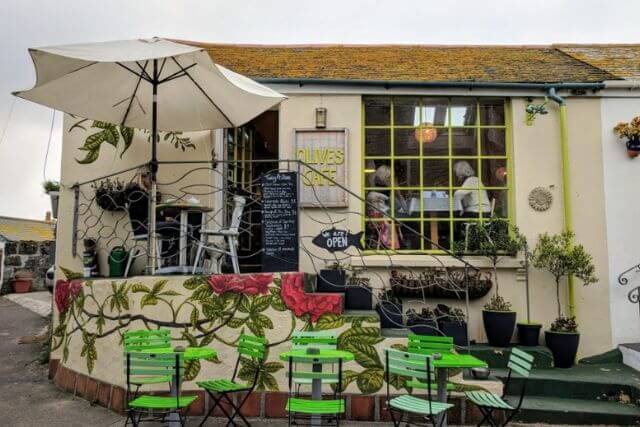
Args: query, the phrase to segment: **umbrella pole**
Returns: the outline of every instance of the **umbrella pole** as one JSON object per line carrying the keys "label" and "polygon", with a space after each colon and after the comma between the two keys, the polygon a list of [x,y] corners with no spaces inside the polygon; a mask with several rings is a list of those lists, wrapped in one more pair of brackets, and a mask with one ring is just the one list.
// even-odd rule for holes
{"label": "umbrella pole", "polygon": [[157,173],[158,169],[157,154],[158,133],[157,126],[157,94],[158,82],[157,59],[153,59],[152,102],[152,142],[151,146],[152,154],[150,163],[151,181],[151,192],[149,204],[149,237],[147,240],[147,252],[149,255],[148,265],[151,275],[154,275],[157,267],[156,262],[158,258],[156,240],[156,213],[157,191]]}

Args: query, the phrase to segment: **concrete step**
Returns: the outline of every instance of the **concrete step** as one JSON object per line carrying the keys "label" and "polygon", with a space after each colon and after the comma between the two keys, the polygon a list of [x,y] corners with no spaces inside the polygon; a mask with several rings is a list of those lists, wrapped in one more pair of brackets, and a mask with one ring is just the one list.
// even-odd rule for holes
{"label": "concrete step", "polygon": [[[612,401],[598,401],[552,397],[532,396],[526,396],[520,412],[514,420],[529,423],[540,423],[578,425],[592,425],[596,424],[613,425],[638,425],[640,421],[640,408],[632,404],[623,404]],[[516,405],[519,396],[507,396],[507,400]]]}
{"label": "concrete step", "polygon": [[640,371],[640,343],[626,343],[619,345],[619,349],[622,355],[623,363],[637,371]]}
{"label": "concrete step", "polygon": [[[507,365],[510,354],[510,347],[503,348],[499,347],[493,347],[486,344],[475,344],[471,346],[471,354],[479,358],[487,363],[491,369],[505,369]],[[536,346],[532,347],[520,346],[513,346],[534,356],[534,368],[551,368],[553,365],[553,358],[552,354],[548,348],[544,346]],[[465,348],[460,351],[464,352]]]}

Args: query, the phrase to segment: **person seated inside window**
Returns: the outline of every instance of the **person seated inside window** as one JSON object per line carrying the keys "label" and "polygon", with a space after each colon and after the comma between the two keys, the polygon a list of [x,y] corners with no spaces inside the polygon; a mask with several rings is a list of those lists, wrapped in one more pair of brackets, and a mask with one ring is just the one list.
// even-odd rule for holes
{"label": "person seated inside window", "polygon": [[[472,166],[466,161],[462,160],[455,163],[453,168],[455,177],[458,185],[462,187],[454,192],[454,208],[459,209],[458,214],[460,218],[473,218],[478,219],[481,211],[485,219],[491,216],[491,206],[487,192],[483,187],[483,184],[476,174]],[[464,237],[465,222],[458,222],[454,233],[457,242]]]}

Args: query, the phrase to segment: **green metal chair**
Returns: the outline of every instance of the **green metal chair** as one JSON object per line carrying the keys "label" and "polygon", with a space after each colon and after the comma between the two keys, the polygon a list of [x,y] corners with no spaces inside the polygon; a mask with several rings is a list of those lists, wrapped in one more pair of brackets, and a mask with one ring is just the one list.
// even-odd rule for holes
{"label": "green metal chair", "polygon": [[515,374],[523,377],[522,385],[518,402],[515,407],[504,399],[505,393],[501,396],[482,390],[465,392],[465,396],[478,407],[483,415],[483,419],[476,425],[481,426],[486,421],[492,426],[497,426],[501,425],[493,418],[493,411],[500,410],[505,411],[506,418],[502,426],[506,426],[520,410],[524,399],[526,383],[534,362],[534,357],[527,353],[514,347],[511,352],[507,366],[509,368],[507,378],[503,390],[507,391],[512,375]]}
{"label": "green metal chair", "polygon": [[[438,353],[452,353],[456,351],[452,337],[442,336],[430,336],[415,334],[409,334],[407,351],[414,354],[431,355]],[[423,390],[427,388],[427,384],[419,380],[412,380],[407,382],[407,386],[416,389]],[[446,388],[448,392],[455,390],[456,385],[448,381]]]}
{"label": "green metal chair", "polygon": [[[230,380],[224,379],[217,379],[197,382],[196,384],[207,392],[213,401],[214,404],[200,424],[201,427],[211,415],[217,406],[229,420],[227,425],[235,425],[233,419],[238,415],[248,427],[250,424],[240,412],[240,410],[251,394],[256,386],[259,373],[259,369],[256,369],[252,381],[246,384],[236,382],[236,378],[242,358],[250,358],[257,366],[265,359],[267,350],[266,345],[266,339],[259,337],[251,336],[242,334],[240,337],[237,348],[238,356],[232,376]],[[240,400],[239,404],[235,405],[230,397],[230,393],[236,393],[239,392],[246,392],[244,398]],[[223,400],[231,406],[232,412],[230,415],[221,404]]]}
{"label": "green metal chair", "polygon": [[[310,347],[317,348],[323,350],[337,350],[337,333],[330,331],[295,331],[292,335],[292,350],[305,350]],[[294,378],[293,382],[296,386],[298,394],[302,385],[308,385],[312,384],[312,379],[306,378]],[[325,384],[336,384],[338,381],[327,379],[322,381]]]}
{"label": "green metal chair", "polygon": [[[160,329],[156,330],[140,330],[126,331],[123,335],[123,342],[125,355],[130,352],[141,352],[166,349],[171,347],[171,331],[168,329]],[[170,385],[172,379],[171,375],[131,375],[130,380],[130,384],[136,387],[133,393],[134,399],[138,394],[139,390],[143,385],[158,384],[166,383]]]}
{"label": "green metal chair", "polygon": [[[334,425],[339,426],[340,418],[345,410],[345,402],[342,396],[342,382],[343,374],[341,357],[332,357],[331,349],[323,350],[323,358],[314,360],[313,365],[332,366],[332,372],[314,370],[309,362],[296,362],[293,357],[289,357],[288,375],[289,395],[285,408],[288,413],[288,425],[307,425],[311,424],[324,425]],[[319,380],[324,384],[336,384],[330,399],[324,399],[318,400],[307,397],[293,396],[294,383],[302,381],[312,381]],[[306,365],[308,369],[300,369],[299,365]]]}
{"label": "green metal chair", "polygon": [[[387,397],[386,401],[394,426],[397,427],[403,424],[403,415],[408,414],[415,414],[428,420],[436,427],[436,418],[454,405],[433,400],[432,395],[436,394],[435,370],[432,364],[430,355],[416,354],[388,348],[385,351],[385,371],[387,387]],[[426,399],[408,394],[391,398],[390,391],[390,374],[412,378],[426,385]],[[408,419],[406,423],[418,424]]]}
{"label": "green metal chair", "polygon": [[[186,422],[186,410],[190,404],[197,400],[197,396],[181,396],[179,393],[175,396],[139,395],[132,400],[128,401],[127,418],[125,425],[130,421],[137,427],[141,422],[152,421],[164,421],[167,415],[176,413],[183,427]],[[165,353],[135,352],[131,351],[126,354],[125,368],[127,380],[127,399],[131,392],[131,385],[137,385],[131,382],[134,377],[145,376],[151,377],[156,376],[176,378],[175,390],[180,390],[180,382],[184,361],[180,353]],[[144,414],[148,417],[143,419]]]}

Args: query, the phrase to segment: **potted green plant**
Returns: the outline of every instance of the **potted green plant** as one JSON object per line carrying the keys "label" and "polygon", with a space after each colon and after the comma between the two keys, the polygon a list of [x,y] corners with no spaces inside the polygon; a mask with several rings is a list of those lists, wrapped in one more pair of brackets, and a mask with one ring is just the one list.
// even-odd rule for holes
{"label": "potted green plant", "polygon": [[438,326],[443,335],[452,337],[456,346],[465,346],[468,344],[467,335],[467,327],[466,316],[463,310],[457,307],[450,307],[444,304],[438,304],[435,311],[438,319]]}
{"label": "potted green plant", "polygon": [[403,327],[403,312],[402,301],[395,294],[392,289],[387,289],[380,294],[378,304],[376,308],[380,317],[381,328],[399,328]]}
{"label": "potted green plant", "polygon": [[529,262],[532,255],[529,249],[528,245],[525,240],[523,251],[525,256],[524,262],[525,278],[526,312],[527,316],[527,322],[517,322],[518,341],[521,345],[528,346],[535,346],[539,345],[539,338],[542,325],[539,323],[531,322],[530,309],[529,269]]}
{"label": "potted green plant", "polygon": [[631,122],[627,123],[622,122],[617,124],[613,129],[620,139],[626,138],[627,155],[631,158],[636,158],[640,153],[640,116],[632,118]]}
{"label": "potted green plant", "polygon": [[532,255],[532,265],[536,268],[545,269],[553,275],[555,281],[558,316],[551,326],[550,330],[545,332],[545,341],[553,355],[555,367],[570,368],[574,363],[578,348],[580,335],[574,317],[563,315],[560,293],[561,282],[570,276],[574,276],[587,285],[598,281],[591,256],[582,245],[573,243],[573,233],[568,231],[559,234],[551,235],[545,233],[540,236]]}
{"label": "potted green plant", "polygon": [[483,223],[478,223],[468,229],[464,246],[467,252],[487,258],[491,262],[493,280],[495,284],[495,293],[485,305],[482,313],[484,327],[489,344],[496,347],[505,347],[509,345],[514,331],[516,320],[516,312],[511,309],[511,303],[505,300],[499,293],[499,285],[497,267],[503,258],[508,256],[513,257],[523,248],[525,240],[516,227],[510,226],[505,220],[492,219]]}
{"label": "potted green plant", "polygon": [[321,269],[318,276],[317,287],[317,292],[336,293],[345,292],[346,278],[346,274],[345,267],[339,262],[335,262],[328,265],[326,269]]}
{"label": "potted green plant", "polygon": [[420,335],[440,335],[438,328],[437,317],[435,311],[429,307],[425,307],[418,313],[414,308],[407,310],[406,317],[406,326],[414,333]]}
{"label": "potted green plant", "polygon": [[346,285],[345,292],[345,310],[372,310],[372,292],[369,285],[371,279],[359,276],[357,271],[354,270]]}
{"label": "potted green plant", "polygon": [[48,180],[43,183],[43,188],[45,193],[48,194],[51,200],[52,214],[52,218],[57,218],[58,214],[60,183],[57,181],[52,180]]}

